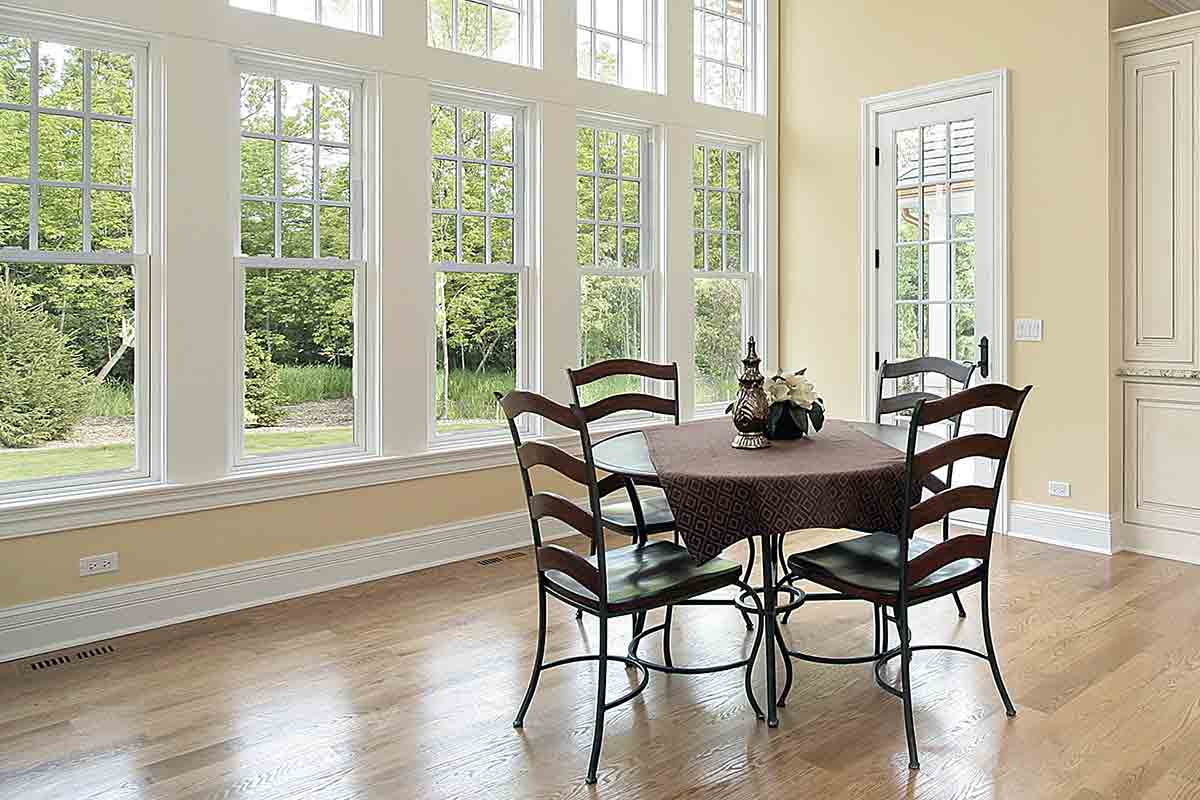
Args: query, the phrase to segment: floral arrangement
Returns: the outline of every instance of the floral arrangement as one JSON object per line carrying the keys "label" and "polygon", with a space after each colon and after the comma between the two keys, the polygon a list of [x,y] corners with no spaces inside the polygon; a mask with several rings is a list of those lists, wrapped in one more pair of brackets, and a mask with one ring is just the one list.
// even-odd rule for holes
{"label": "floral arrangement", "polygon": [[805,436],[811,427],[814,432],[820,431],[824,423],[825,415],[823,399],[817,396],[814,385],[805,375],[806,369],[791,374],[777,373],[765,389],[770,404],[767,425],[767,436],[771,439],[793,439]]}

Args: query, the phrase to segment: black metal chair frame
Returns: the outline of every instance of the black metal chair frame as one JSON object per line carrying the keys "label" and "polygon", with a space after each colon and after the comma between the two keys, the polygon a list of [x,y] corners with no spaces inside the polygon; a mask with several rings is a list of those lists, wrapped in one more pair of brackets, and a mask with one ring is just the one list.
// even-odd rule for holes
{"label": "black metal chair frame", "polygon": [[[913,652],[937,650],[965,653],[988,661],[1008,717],[1017,713],[1002,678],[991,631],[988,599],[991,543],[1004,473],[1021,409],[1032,387],[1021,390],[999,384],[987,384],[941,399],[918,398],[913,412],[906,453],[904,512],[899,537],[899,580],[895,592],[879,594],[843,583],[834,576],[807,571],[800,560],[804,554],[794,554],[789,561],[788,581],[809,580],[836,591],[829,594],[808,594],[806,600],[858,600],[872,603],[874,610],[874,650],[869,657],[829,657],[810,654],[784,647],[786,657],[821,664],[874,664],[874,676],[878,686],[903,700],[905,726],[911,769],[919,769],[912,704],[910,665]],[[907,615],[910,608],[977,584],[981,587],[980,607],[986,652],[948,644],[913,646]],[[917,432],[924,426],[958,418],[966,411],[997,406],[1011,413],[1005,437],[980,433],[950,440],[917,454]],[[909,561],[909,541],[918,528],[968,507],[988,511],[985,533],[962,534],[938,543]],[[931,488],[927,479],[938,469],[973,456],[997,461],[993,486],[944,486],[930,497],[922,500],[924,489]],[[982,564],[957,578],[920,588],[918,584],[936,571],[963,559],[978,559]],[[889,683],[882,675],[882,667],[895,657],[901,657],[900,688]],[[789,667],[779,702],[782,706],[792,686],[792,671]],[[888,622],[896,624],[899,644],[889,648]]]}
{"label": "black metal chair frame", "polygon": [[[678,363],[658,364],[637,359],[622,358],[600,361],[578,369],[566,369],[575,406],[582,408],[589,424],[622,411],[641,411],[671,417],[676,427],[680,424]],[[580,389],[594,382],[616,376],[632,376],[669,383],[673,389],[671,398],[637,392],[614,395],[586,405],[581,402]],[[669,530],[673,532],[675,543],[679,544],[679,534],[673,528],[652,529],[646,524],[637,485],[658,486],[654,483],[640,482],[635,478],[625,477],[626,487],[636,522],[635,531],[614,526],[606,519],[605,526],[619,533],[636,536],[643,545],[648,536]],[[645,627],[645,616],[634,619],[634,644],[643,636],[661,631],[663,659],[667,667],[672,667],[671,638],[673,606],[667,606],[663,624],[642,633]],[[678,605],[732,605],[741,612],[747,631],[754,628],[750,612],[731,600],[697,599]],[[755,560],[755,544],[752,536],[749,540],[750,554],[742,580],[749,581]],[[577,611],[577,618],[582,618],[582,611]]]}
{"label": "black metal chair frame", "polygon": [[[748,658],[709,667],[680,669],[645,661],[636,655],[638,636],[630,644],[626,657],[608,654],[608,623],[611,618],[641,614],[643,619],[647,611],[696,597],[726,585],[738,586],[744,596],[748,593],[763,614],[752,589],[739,576],[731,581],[725,578],[719,586],[708,585],[677,590],[678,596],[650,598],[635,608],[610,608],[604,530],[600,515],[600,498],[625,487],[623,478],[613,475],[597,480],[586,416],[576,404],[569,408],[532,393],[516,391],[495,396],[507,417],[517,456],[529,510],[534,548],[537,557],[539,613],[537,650],[529,684],[512,727],[522,728],[542,672],[556,667],[583,662],[598,663],[598,684],[592,745],[586,783],[596,783],[606,712],[638,696],[646,688],[651,670],[680,674],[705,674],[741,668],[745,670],[745,688],[750,704],[761,719],[763,714],[752,689],[751,673],[762,640],[761,625]],[[599,618],[598,653],[544,662],[547,624],[547,595]],[[515,419],[528,412],[580,433],[583,460],[545,442],[523,442]],[[540,465],[588,488],[589,511],[556,494],[534,491],[530,469]],[[556,519],[591,539],[594,545],[594,564],[564,547],[543,542],[539,523],[546,518]],[[616,699],[607,701],[607,664],[616,660],[641,673],[636,686]],[[590,601],[564,589],[545,576],[548,571],[558,571],[584,586],[594,597]]]}

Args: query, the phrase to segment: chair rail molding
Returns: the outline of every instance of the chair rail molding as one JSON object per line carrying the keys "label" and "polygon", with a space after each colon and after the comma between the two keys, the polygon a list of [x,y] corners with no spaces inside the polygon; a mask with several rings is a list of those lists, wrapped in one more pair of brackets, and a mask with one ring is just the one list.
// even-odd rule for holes
{"label": "chair rail molding", "polygon": [[[523,547],[532,543],[528,512],[522,510],[272,558],[257,560],[114,588],[0,609],[0,662],[7,661],[325,591]],[[542,523],[543,540],[560,539],[575,533],[565,525],[548,519]]]}

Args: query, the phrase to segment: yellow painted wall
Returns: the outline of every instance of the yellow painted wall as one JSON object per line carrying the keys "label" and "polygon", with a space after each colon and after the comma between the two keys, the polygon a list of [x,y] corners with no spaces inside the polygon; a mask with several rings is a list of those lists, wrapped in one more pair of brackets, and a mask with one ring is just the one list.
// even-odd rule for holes
{"label": "yellow painted wall", "polygon": [[[1004,67],[1011,71],[1010,192],[1011,214],[1011,314],[1045,319],[1045,341],[1011,344],[1009,382],[1037,386],[1025,411],[1009,474],[1012,499],[1098,512],[1108,511],[1110,437],[1108,432],[1109,218],[1109,16],[1107,4],[1093,0],[963,0],[948,8],[861,0],[790,0],[782,5],[780,149],[780,315],[785,364],[809,367],[833,414],[857,413],[861,406],[859,220],[859,99]],[[1071,481],[1074,496],[1061,502],[1047,496],[1048,479]]]}

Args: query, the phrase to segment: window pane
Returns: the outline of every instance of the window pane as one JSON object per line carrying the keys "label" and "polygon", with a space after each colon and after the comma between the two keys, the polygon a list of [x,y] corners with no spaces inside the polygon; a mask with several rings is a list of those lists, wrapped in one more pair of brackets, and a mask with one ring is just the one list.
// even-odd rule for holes
{"label": "window pane", "polygon": [[616,37],[596,33],[595,40],[596,79],[607,82],[614,83],[618,82],[618,41]]}
{"label": "window pane", "polygon": [[459,8],[459,19],[458,42],[459,50],[470,55],[487,56],[488,52],[487,25],[488,9],[486,5],[468,0],[461,0]]}
{"label": "window pane", "polygon": [[640,157],[641,137],[629,134],[621,134],[621,174],[626,177],[640,177]]}
{"label": "window pane", "polygon": [[432,203],[434,208],[452,210],[457,208],[457,167],[455,161],[440,159],[434,159],[432,167]]}
{"label": "window pane", "polygon": [[594,161],[595,153],[595,130],[588,128],[578,128],[577,133],[577,170],[584,172],[594,172],[596,168]]}
{"label": "window pane", "polygon": [[728,271],[739,272],[743,269],[744,260],[743,253],[744,241],[742,235],[728,234],[725,237],[726,261],[725,268]]}
{"label": "window pane", "polygon": [[321,199],[347,202],[351,200],[350,186],[351,180],[350,152],[347,148],[323,146],[319,149]]}
{"label": "window pane", "polygon": [[313,207],[309,205],[285,203],[281,205],[282,232],[281,255],[285,258],[313,258]]}
{"label": "window pane", "polygon": [[617,159],[618,135],[615,131],[602,130],[598,132],[598,166],[600,173],[617,175]]}
{"label": "window pane", "polygon": [[31,75],[31,42],[27,39],[0,35],[0,102],[25,105],[30,103]]}
{"label": "window pane", "polygon": [[280,82],[282,123],[282,131],[285,136],[308,139],[312,139],[314,135],[313,118],[313,88],[312,84],[284,80]]}
{"label": "window pane", "polygon": [[462,218],[462,263],[477,264],[483,264],[486,260],[486,221],[484,217],[478,216],[467,216]]}
{"label": "window pane", "polygon": [[743,285],[740,280],[699,278],[695,280],[695,360],[696,380],[695,393],[697,405],[729,401],[735,397],[738,389],[737,376],[745,332],[742,315]]}
{"label": "window pane", "polygon": [[354,442],[355,409],[354,352],[354,272],[347,270],[308,270],[246,269],[245,274],[245,297],[244,456],[255,457],[308,449],[352,446]]}
{"label": "window pane", "polygon": [[640,229],[631,228],[621,231],[621,265],[626,268],[635,269],[641,266]]}
{"label": "window pane", "polygon": [[591,25],[591,8],[592,0],[577,0],[576,7],[576,24],[584,26]]}
{"label": "window pane", "polygon": [[276,0],[276,13],[281,16],[308,22],[313,22],[317,21],[315,15],[315,6],[311,0]]}
{"label": "window pane", "polygon": [[321,101],[320,116],[320,136],[323,141],[339,143],[349,143],[351,134],[350,127],[351,101],[351,94],[349,90],[322,86],[320,90]]}
{"label": "window pane", "polygon": [[590,30],[582,28],[578,28],[577,33],[577,76],[583,78],[589,78],[593,77],[592,70],[592,34]]}
{"label": "window pane", "polygon": [[[600,361],[615,358],[643,358],[642,335],[643,279],[636,277],[614,277],[586,275],[581,277],[580,316],[580,364],[584,366]],[[610,395],[642,391],[641,379],[634,376],[614,376],[587,385],[581,389],[581,401],[589,403]]]}
{"label": "window pane", "polygon": [[513,63],[518,63],[520,59],[520,18],[518,13],[494,7],[492,11],[492,31],[491,56],[498,60]]}
{"label": "window pane", "polygon": [[432,263],[452,263],[457,261],[457,232],[456,217],[448,215],[435,214],[433,218],[432,233],[431,258]]}
{"label": "window pane", "polygon": [[347,30],[354,30],[359,29],[357,0],[322,0],[321,5],[323,24]]}
{"label": "window pane", "polygon": [[516,387],[517,345],[517,324],[519,276],[512,274],[438,272],[436,284],[435,370],[436,428],[439,433],[507,427],[505,419],[498,409],[492,392],[506,393]]}
{"label": "window pane", "polygon": [[311,198],[313,194],[313,167],[314,151],[312,145],[287,142],[282,145],[282,179],[281,190],[284,197]]}
{"label": "window pane", "polygon": [[622,47],[621,66],[622,71],[621,82],[623,86],[636,89],[641,89],[645,87],[645,50],[644,45],[622,40],[621,47]]}
{"label": "window pane", "polygon": [[484,164],[464,163],[462,167],[463,194],[462,199],[462,206],[464,210],[482,212],[486,210],[486,192],[485,169]]}
{"label": "window pane", "polygon": [[45,180],[80,182],[83,178],[83,120],[75,118],[43,113],[38,115],[38,178]]}
{"label": "window pane", "polygon": [[81,251],[83,247],[82,201],[83,195],[82,189],[42,186],[39,193],[38,216],[39,238],[38,246],[44,250]]}
{"label": "window pane", "polygon": [[483,111],[468,109],[463,109],[460,114],[461,120],[461,155],[466,158],[481,159],[486,158],[485,145],[485,115]]}
{"label": "window pane", "polygon": [[490,247],[491,246],[489,263],[498,264],[511,264],[515,263],[514,254],[513,225],[512,219],[494,218],[490,221],[491,231]]}
{"label": "window pane", "polygon": [[726,208],[726,221],[725,225],[726,229],[735,232],[740,232],[742,228],[742,195],[737,192],[729,192],[727,195]]}
{"label": "window pane", "polygon": [[30,178],[30,112],[0,110],[0,140],[3,144],[0,148],[0,176],[22,178]]}
{"label": "window pane", "polygon": [[94,182],[112,185],[131,186],[133,182],[134,160],[133,125],[129,123],[95,120],[91,121],[91,156],[92,178]]}
{"label": "window pane", "polygon": [[351,233],[351,213],[349,208],[326,206],[321,208],[319,213],[320,229],[320,257],[332,258],[351,259],[350,237]]}
{"label": "window pane", "polygon": [[705,268],[705,235],[702,233],[694,233],[693,269],[702,272]]}
{"label": "window pane", "polygon": [[619,0],[595,0],[596,12],[596,28],[615,33],[619,32],[618,17],[618,8]]}
{"label": "window pane", "polygon": [[595,225],[585,224],[579,224],[577,230],[577,264],[581,266],[596,266],[595,239],[596,232]]}
{"label": "window pane", "polygon": [[599,207],[598,216],[600,220],[613,222],[617,221],[617,183],[616,179],[603,178],[599,180]]}
{"label": "window pane", "polygon": [[276,83],[274,79],[266,76],[243,74],[241,78],[241,94],[240,111],[242,131],[265,134],[275,134],[275,91]]}
{"label": "window pane", "polygon": [[595,195],[595,179],[590,176],[578,176],[577,181],[577,218],[585,220],[591,220],[596,218]]}
{"label": "window pane", "polygon": [[454,0],[428,0],[428,13],[427,17],[428,35],[428,43],[432,46],[444,49],[454,49],[453,8]]}
{"label": "window pane", "polygon": [[134,116],[134,57],[129,54],[97,50],[91,52],[92,74],[92,111],[96,113],[130,117]]}
{"label": "window pane", "polygon": [[132,192],[96,190],[91,192],[92,214],[92,251],[133,252],[133,227],[134,221]]}
{"label": "window pane", "polygon": [[432,150],[435,155],[443,155],[452,156],[456,154],[456,145],[457,137],[455,117],[455,110],[451,107],[434,105],[431,112],[432,144]]}
{"label": "window pane", "polygon": [[957,242],[952,246],[954,291],[954,300],[970,300],[975,298],[975,284],[976,246],[975,242]]}
{"label": "window pane", "polygon": [[725,52],[723,19],[717,15],[704,15],[704,55],[712,59],[723,59]]}
{"label": "window pane", "polygon": [[742,180],[742,162],[741,153],[734,151],[726,151],[725,158],[726,167],[725,171],[726,175],[726,187],[734,191],[740,191]]}
{"label": "window pane", "polygon": [[247,256],[275,256],[274,206],[269,202],[243,201],[241,205],[241,253]]}
{"label": "window pane", "polygon": [[494,161],[512,163],[514,159],[513,116],[493,113],[488,115],[489,125],[489,158]]}
{"label": "window pane", "polygon": [[917,300],[919,292],[918,278],[920,266],[921,246],[902,246],[897,249],[897,279],[896,296],[897,300]]}
{"label": "window pane", "polygon": [[83,49],[49,42],[39,42],[39,104],[43,107],[83,111]]}
{"label": "window pane", "polygon": [[705,193],[703,189],[694,189],[693,192],[694,199],[693,204],[693,226],[696,228],[703,228],[705,220]]}
{"label": "window pane", "polygon": [[621,181],[620,185],[621,197],[621,222],[628,224],[637,224],[641,222],[640,205],[640,183],[635,181]]}
{"label": "window pane", "polygon": [[20,248],[24,249],[29,247],[30,221],[30,187],[10,184],[0,184],[0,248]]}
{"label": "window pane", "polygon": [[130,266],[111,266],[0,264],[0,317],[10,333],[0,344],[0,361],[17,367],[0,382],[0,482],[67,477],[90,473],[129,470],[135,466],[135,358],[148,356],[135,348],[134,279]]}
{"label": "window pane", "polygon": [[725,73],[724,96],[724,105],[730,108],[739,109],[744,108],[745,75],[743,70],[733,67],[727,67]]}
{"label": "window pane", "polygon": [[618,240],[617,227],[613,225],[601,225],[598,229],[599,261],[597,266],[608,268],[618,266]]}
{"label": "window pane", "polygon": [[513,210],[514,172],[511,167],[507,167],[492,165],[488,167],[490,213],[512,214]]}
{"label": "window pane", "polygon": [[745,27],[743,23],[727,19],[726,24],[726,59],[729,63],[737,65],[744,65],[744,44],[743,40]]}
{"label": "window pane", "polygon": [[645,39],[645,0],[623,0],[623,14],[622,18],[624,35],[634,39]]}

